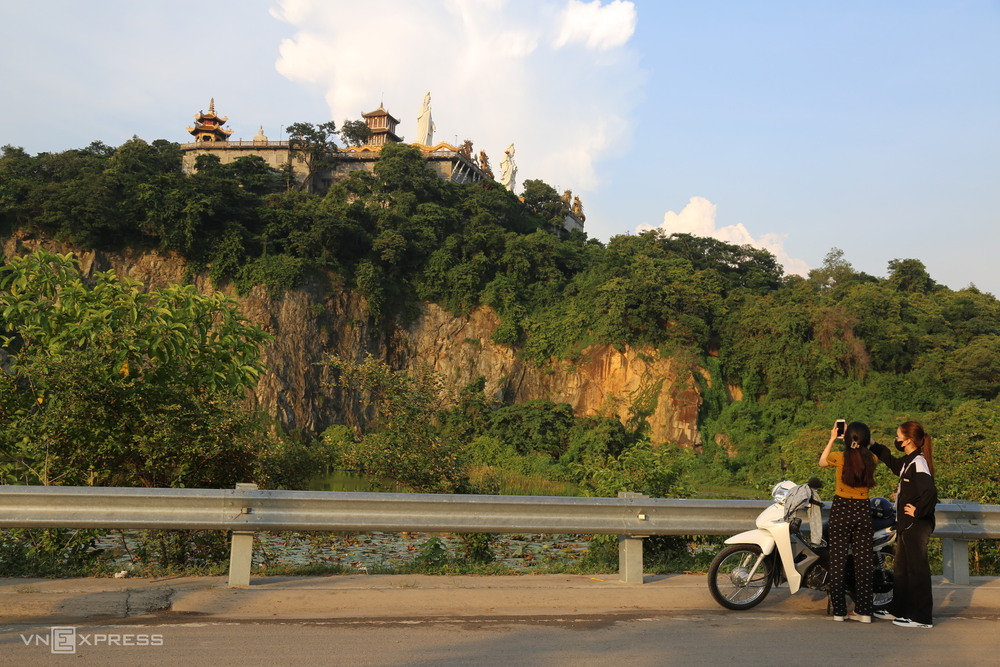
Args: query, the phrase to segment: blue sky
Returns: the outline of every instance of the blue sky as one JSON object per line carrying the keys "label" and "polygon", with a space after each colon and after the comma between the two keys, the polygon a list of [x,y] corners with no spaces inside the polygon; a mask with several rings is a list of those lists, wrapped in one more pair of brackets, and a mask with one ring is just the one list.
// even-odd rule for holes
{"label": "blue sky", "polygon": [[85,2],[66,0],[0,1],[0,144],[14,144],[34,153],[85,146],[96,138],[116,146],[133,135],[182,141],[192,116],[214,96],[218,112],[229,116],[234,138],[251,138],[260,126],[273,139],[291,122],[353,119],[383,103],[400,121],[401,134],[413,136],[422,93],[431,91],[437,142],[471,139],[497,163],[506,144],[515,143],[519,182],[536,177],[582,197],[589,235],[602,239],[656,225],[770,248],[791,272],[818,267],[831,247],[839,247],[855,268],[882,276],[892,258],[918,258],[936,280],[957,290],[970,284],[1000,295],[1000,272],[995,267],[1000,225],[997,191],[1000,180],[1000,1],[889,1],[875,2],[579,0],[384,0],[375,14],[365,4],[339,0],[218,0],[206,14],[165,0]]}

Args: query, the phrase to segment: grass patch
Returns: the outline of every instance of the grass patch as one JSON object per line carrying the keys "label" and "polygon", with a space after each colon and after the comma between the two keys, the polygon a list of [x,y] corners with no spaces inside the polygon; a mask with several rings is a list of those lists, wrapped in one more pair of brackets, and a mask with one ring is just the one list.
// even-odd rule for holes
{"label": "grass patch", "polygon": [[555,481],[540,475],[524,475],[493,466],[482,466],[469,471],[469,482],[478,492],[491,495],[562,496],[576,497],[581,495],[581,487],[569,482]]}

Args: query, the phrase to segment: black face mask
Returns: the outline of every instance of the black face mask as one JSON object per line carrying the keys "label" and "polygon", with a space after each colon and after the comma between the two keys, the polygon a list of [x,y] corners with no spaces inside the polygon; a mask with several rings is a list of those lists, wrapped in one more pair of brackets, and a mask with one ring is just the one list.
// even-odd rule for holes
{"label": "black face mask", "polygon": [[894,444],[897,450],[901,452],[905,452],[904,441],[897,439],[895,441],[894,439]]}

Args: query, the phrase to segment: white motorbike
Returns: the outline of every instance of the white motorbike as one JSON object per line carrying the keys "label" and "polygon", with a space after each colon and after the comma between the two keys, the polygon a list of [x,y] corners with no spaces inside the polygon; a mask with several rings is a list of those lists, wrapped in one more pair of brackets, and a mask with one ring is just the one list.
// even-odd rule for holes
{"label": "white motorbike", "polygon": [[[825,532],[819,509],[822,505],[816,490],[822,486],[820,479],[812,478],[808,484],[799,485],[787,480],[776,485],[772,491],[773,503],[757,516],[755,529],[738,534],[726,540],[727,546],[715,556],[710,567],[708,583],[712,596],[723,607],[734,610],[747,610],[759,604],[774,586],[787,581],[790,594],[794,594],[803,587],[825,591],[829,589],[829,551],[824,538]],[[887,567],[887,558],[891,558],[896,537],[894,510],[886,498],[871,498],[874,533],[873,602],[876,610],[886,607],[892,601],[893,579],[891,567]],[[798,515],[812,507],[810,538],[818,538],[811,542],[801,535],[802,517]],[[853,586],[853,572],[848,558],[847,590],[850,595]]]}

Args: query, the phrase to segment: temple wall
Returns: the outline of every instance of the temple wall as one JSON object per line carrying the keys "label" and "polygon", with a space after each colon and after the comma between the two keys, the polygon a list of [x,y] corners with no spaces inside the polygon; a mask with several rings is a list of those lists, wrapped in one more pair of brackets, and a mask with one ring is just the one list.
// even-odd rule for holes
{"label": "temple wall", "polygon": [[[182,167],[185,173],[193,173],[195,161],[200,154],[211,154],[217,156],[222,164],[230,164],[240,158],[256,155],[264,159],[268,166],[274,169],[282,169],[289,160],[289,150],[286,142],[270,142],[270,144],[258,144],[248,141],[240,142],[194,143],[182,144],[183,156]],[[305,169],[301,162],[296,160],[292,163],[296,174],[301,177],[305,177]]]}

